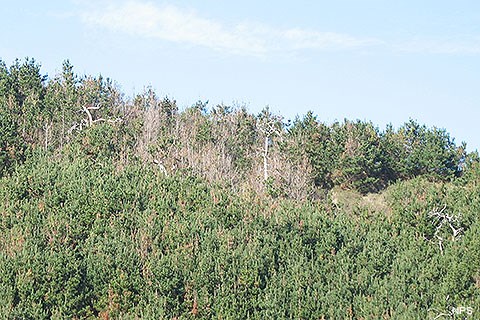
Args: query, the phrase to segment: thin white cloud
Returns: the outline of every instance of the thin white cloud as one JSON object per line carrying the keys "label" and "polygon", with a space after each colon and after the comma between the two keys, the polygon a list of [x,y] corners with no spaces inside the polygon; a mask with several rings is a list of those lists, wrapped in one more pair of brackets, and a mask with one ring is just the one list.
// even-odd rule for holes
{"label": "thin white cloud", "polygon": [[135,1],[131,1],[118,5],[110,5],[103,9],[92,12],[87,12],[82,15],[83,20],[89,24],[101,26],[111,30],[125,32],[133,35],[159,39],[208,47],[220,50],[230,50],[236,52],[245,52],[251,54],[260,54],[265,50],[260,40],[235,30],[231,31],[226,30],[224,26],[211,20],[199,17],[192,11],[183,11],[176,7],[170,5],[162,6],[157,6],[153,4]]}
{"label": "thin white cloud", "polygon": [[341,33],[311,31],[297,28],[278,30],[265,25],[242,23],[233,26],[229,26],[207,18],[200,17],[196,12],[169,5],[160,6],[149,2],[137,1],[129,1],[118,4],[112,4],[92,10],[87,10],[81,14],[82,20],[89,25],[100,26],[110,30],[127,33],[133,35],[201,46],[217,50],[249,55],[257,55],[262,56],[275,51],[293,51],[303,49],[332,50],[340,50],[368,46],[379,42],[371,39],[363,39]]}
{"label": "thin white cloud", "polygon": [[480,37],[470,37],[468,38],[456,38],[434,39],[422,39],[418,38],[411,40],[398,43],[392,46],[397,51],[411,53],[439,54],[454,55],[480,55]]}
{"label": "thin white cloud", "polygon": [[171,5],[160,5],[144,0],[113,1],[109,0],[73,0],[81,9],[80,16],[83,22],[91,26],[102,27],[108,30],[130,34],[136,36],[210,48],[219,51],[245,55],[262,56],[267,56],[271,54],[288,54],[300,52],[305,50],[334,51],[380,48],[395,52],[433,54],[468,55],[480,55],[480,38],[473,37],[461,39],[422,39],[418,38],[402,41],[385,41],[375,38],[359,37],[343,33],[327,32],[297,28],[279,29],[268,25],[242,22],[234,25],[230,25],[208,18],[202,17],[195,11]]}
{"label": "thin white cloud", "polygon": [[381,44],[380,40],[369,38],[359,38],[344,34],[329,32],[322,32],[306,30],[297,28],[287,30],[282,35],[293,44],[294,48],[301,49],[324,49],[329,48],[333,49],[338,48],[349,48],[362,47]]}

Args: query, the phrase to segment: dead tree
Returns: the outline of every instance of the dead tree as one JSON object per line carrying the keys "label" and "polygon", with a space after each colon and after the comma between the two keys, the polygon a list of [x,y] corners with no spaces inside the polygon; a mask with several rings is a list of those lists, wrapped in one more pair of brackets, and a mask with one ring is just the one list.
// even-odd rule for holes
{"label": "dead tree", "polygon": [[80,122],[75,122],[66,133],[71,134],[74,130],[82,131],[84,127],[89,127],[95,124],[95,123],[104,122],[113,123],[122,122],[123,120],[122,118],[110,119],[100,118],[96,118],[96,120],[92,114],[92,111],[102,109],[98,106],[96,106],[92,104],[85,104],[87,105],[81,104],[81,110],[77,111],[79,112],[83,112],[86,114],[86,118],[81,120]]}
{"label": "dead tree", "polygon": [[157,159],[154,159],[153,162],[157,167],[158,165],[159,170],[164,174],[164,176],[168,177],[168,173],[162,161],[158,161]]}
{"label": "dead tree", "polygon": [[49,123],[45,123],[44,126],[44,143],[45,151],[49,150],[48,149],[49,139],[50,131],[53,125],[53,123],[51,122]]}
{"label": "dead tree", "polygon": [[103,118],[93,119],[93,117],[91,111],[94,110],[99,110],[100,108],[99,106],[95,106],[91,104],[87,105],[82,105],[82,110],[86,113],[87,117],[87,119],[85,119],[87,126],[88,127],[92,126],[94,123],[103,122],[107,122],[112,123],[121,122],[122,120],[121,118],[113,119],[107,119]]}
{"label": "dead tree", "polygon": [[452,233],[452,241],[455,241],[461,234],[465,229],[462,227],[456,227],[459,223],[459,216],[454,215],[450,215],[445,212],[446,206],[445,204],[444,207],[439,210],[435,207],[428,215],[429,217],[434,218],[433,222],[436,227],[434,235],[437,239],[441,253],[443,254],[443,243],[445,239],[440,233],[444,226],[448,226]]}
{"label": "dead tree", "polygon": [[268,168],[268,164],[269,148],[272,142],[273,136],[279,136],[281,133],[281,128],[279,128],[279,123],[281,123],[281,118],[272,115],[268,107],[262,111],[262,116],[259,123],[259,130],[264,136],[263,157],[263,161],[264,181],[267,181],[269,176],[268,175],[269,170]]}

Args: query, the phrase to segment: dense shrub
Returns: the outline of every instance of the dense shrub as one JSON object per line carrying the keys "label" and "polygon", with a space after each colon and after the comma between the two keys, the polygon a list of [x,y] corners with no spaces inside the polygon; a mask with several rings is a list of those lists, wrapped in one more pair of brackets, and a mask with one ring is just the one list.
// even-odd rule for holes
{"label": "dense shrub", "polygon": [[[1,197],[6,200],[0,206],[2,238],[0,258],[2,313],[19,318],[81,317],[142,317],[259,318],[373,318],[426,317],[432,309],[445,310],[457,306],[477,306],[480,301],[478,286],[480,255],[477,233],[479,229],[480,189],[469,181],[459,185],[430,182],[424,179],[393,185],[383,195],[390,211],[377,211],[378,206],[358,203],[349,211],[319,203],[299,203],[286,200],[248,199],[233,195],[221,187],[207,184],[201,179],[193,177],[164,177],[161,172],[135,164],[119,169],[107,159],[78,158],[75,162],[37,157],[35,162],[28,161],[9,178],[2,178]],[[432,233],[434,222],[428,215],[432,208],[445,204],[451,214],[462,214],[458,224],[465,230],[455,241],[446,236],[442,251]]]}
{"label": "dense shrub", "polygon": [[[124,102],[109,79],[75,76],[67,62],[61,76],[45,84],[36,64],[29,60],[24,64],[17,63],[11,68],[0,66],[0,131],[0,166],[0,314],[9,319],[89,319],[93,318],[200,319],[424,319],[453,314],[452,308],[470,307],[474,318],[480,313],[480,169],[478,155],[456,146],[444,130],[430,129],[411,122],[397,130],[390,127],[384,133],[370,123],[345,121],[329,125],[319,122],[312,113],[287,125],[266,109],[257,117],[244,110],[219,106],[208,112],[206,102],[180,112],[172,99],[158,99],[151,90],[137,96],[133,104]],[[40,100],[36,109],[29,109],[25,101],[34,96]],[[34,127],[39,120],[49,122],[48,130]],[[26,140],[21,130],[35,133]],[[11,116],[22,109],[22,117]],[[84,107],[91,107],[90,119]],[[58,107],[62,113],[48,113]],[[33,114],[33,121],[21,118]]]}

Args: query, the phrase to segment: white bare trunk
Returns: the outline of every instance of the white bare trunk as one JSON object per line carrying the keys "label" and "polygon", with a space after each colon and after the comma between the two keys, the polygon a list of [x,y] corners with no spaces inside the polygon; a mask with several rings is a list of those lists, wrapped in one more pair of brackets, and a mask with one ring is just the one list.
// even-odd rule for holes
{"label": "white bare trunk", "polygon": [[53,124],[49,124],[45,123],[44,128],[45,133],[45,137],[43,138],[45,138],[44,142],[45,146],[45,151],[49,150],[48,149],[49,137],[49,131],[52,125]]}
{"label": "white bare trunk", "polygon": [[264,153],[263,157],[264,163],[264,179],[265,181],[268,180],[268,155],[269,141],[269,137],[267,136],[265,137],[264,146]]}

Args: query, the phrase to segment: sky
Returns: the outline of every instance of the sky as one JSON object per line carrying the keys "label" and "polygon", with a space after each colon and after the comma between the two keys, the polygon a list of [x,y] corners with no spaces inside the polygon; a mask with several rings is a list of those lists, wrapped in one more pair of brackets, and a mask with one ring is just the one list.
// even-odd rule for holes
{"label": "sky", "polygon": [[390,123],[397,128],[411,118],[430,127],[445,128],[459,145],[464,140],[469,151],[480,150],[480,1],[476,0],[357,0],[233,1],[207,0],[197,1],[113,0],[12,1],[0,0],[0,58],[9,65],[17,58],[32,57],[42,64],[42,72],[52,77],[60,71],[63,60],[69,59],[79,75],[101,75],[114,79],[128,97],[140,93],[149,85],[161,96],[167,96],[177,101],[180,108],[191,106],[198,100],[208,101],[210,107],[220,104],[246,107],[250,112],[257,113],[266,106],[288,120],[313,111],[320,121],[328,123],[345,119],[371,121],[382,130]]}

